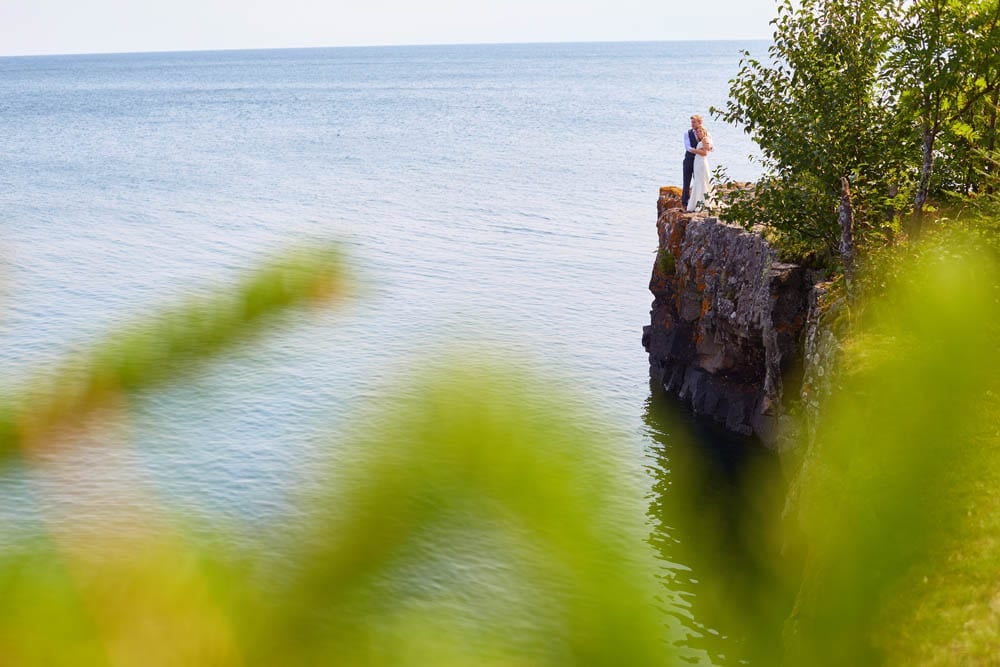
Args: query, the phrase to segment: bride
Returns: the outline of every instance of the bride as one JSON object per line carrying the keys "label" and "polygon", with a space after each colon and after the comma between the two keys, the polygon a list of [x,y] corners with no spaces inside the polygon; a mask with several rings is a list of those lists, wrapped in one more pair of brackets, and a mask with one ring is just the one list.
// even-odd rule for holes
{"label": "bride", "polygon": [[707,156],[713,149],[711,139],[705,127],[697,127],[696,132],[699,142],[694,150],[695,156],[694,161],[692,183],[687,211],[694,211],[701,207],[709,205],[712,193],[712,185],[710,179],[710,171]]}

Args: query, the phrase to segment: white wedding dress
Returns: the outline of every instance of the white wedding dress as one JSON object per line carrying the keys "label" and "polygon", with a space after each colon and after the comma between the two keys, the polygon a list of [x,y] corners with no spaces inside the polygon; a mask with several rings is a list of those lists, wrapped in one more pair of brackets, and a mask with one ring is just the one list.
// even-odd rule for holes
{"label": "white wedding dress", "polygon": [[[711,204],[712,188],[710,170],[707,157],[696,153],[694,160],[692,181],[687,211],[695,211],[701,206],[707,206]],[[711,141],[703,140],[696,145],[698,149],[707,148],[711,150]]]}

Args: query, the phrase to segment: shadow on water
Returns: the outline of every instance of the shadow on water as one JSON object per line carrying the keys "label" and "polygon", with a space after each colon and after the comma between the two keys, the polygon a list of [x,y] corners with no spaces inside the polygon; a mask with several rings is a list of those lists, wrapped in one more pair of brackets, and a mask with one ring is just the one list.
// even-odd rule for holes
{"label": "shadow on water", "polygon": [[[652,441],[649,470],[654,481],[648,510],[652,529],[650,540],[664,562],[661,581],[681,602],[686,614],[682,621],[690,632],[682,647],[705,656],[715,665],[775,665],[781,656],[781,622],[792,605],[792,592],[779,590],[784,577],[774,576],[782,566],[777,531],[786,489],[777,455],[763,448],[755,439],[730,433],[716,423],[697,418],[653,384],[643,415]],[[706,660],[692,658],[686,661],[704,665]]]}

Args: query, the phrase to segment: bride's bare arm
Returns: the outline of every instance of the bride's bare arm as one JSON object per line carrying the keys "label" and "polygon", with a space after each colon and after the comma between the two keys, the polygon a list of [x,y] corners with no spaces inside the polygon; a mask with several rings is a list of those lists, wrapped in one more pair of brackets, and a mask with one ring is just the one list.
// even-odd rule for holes
{"label": "bride's bare arm", "polygon": [[709,152],[714,148],[710,140],[706,138],[703,141],[703,147],[701,148],[695,149],[695,151],[698,155],[707,156]]}

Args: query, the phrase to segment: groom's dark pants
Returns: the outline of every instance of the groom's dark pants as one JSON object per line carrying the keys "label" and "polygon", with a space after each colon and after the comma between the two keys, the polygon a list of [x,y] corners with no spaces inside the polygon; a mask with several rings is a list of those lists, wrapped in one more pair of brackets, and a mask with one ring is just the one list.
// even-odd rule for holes
{"label": "groom's dark pants", "polygon": [[682,205],[685,210],[688,205],[690,194],[690,190],[693,174],[694,154],[689,152],[685,156],[683,162],[683,176]]}

